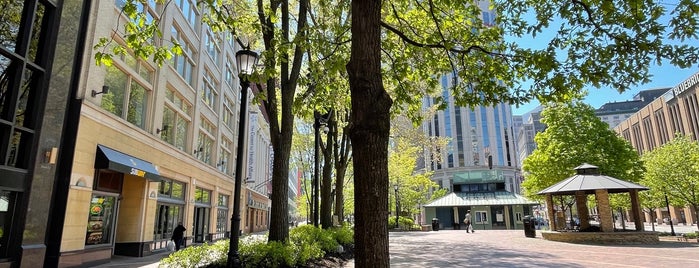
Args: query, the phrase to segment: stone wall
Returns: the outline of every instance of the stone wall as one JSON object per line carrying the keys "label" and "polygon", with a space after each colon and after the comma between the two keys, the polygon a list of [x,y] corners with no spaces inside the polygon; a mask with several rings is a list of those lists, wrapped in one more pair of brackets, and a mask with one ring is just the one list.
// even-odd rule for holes
{"label": "stone wall", "polygon": [[657,232],[563,232],[543,231],[542,235],[544,239],[559,242],[582,243],[605,244],[657,244],[659,240]]}

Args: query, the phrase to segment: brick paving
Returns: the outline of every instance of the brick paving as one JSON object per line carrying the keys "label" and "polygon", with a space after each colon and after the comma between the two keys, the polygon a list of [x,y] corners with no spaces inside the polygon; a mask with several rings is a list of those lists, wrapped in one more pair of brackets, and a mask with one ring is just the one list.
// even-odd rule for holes
{"label": "brick paving", "polygon": [[[390,262],[392,267],[504,267],[562,267],[567,268],[598,267],[699,267],[699,243],[693,242],[662,241],[658,244],[650,245],[599,245],[553,242],[542,239],[541,232],[537,231],[536,238],[526,238],[523,230],[476,230],[476,233],[467,233],[462,230],[441,230],[425,232],[393,232],[389,233]],[[111,262],[97,267],[131,268],[142,267],[158,267],[159,259],[166,256],[162,253],[143,258],[135,258],[115,256]],[[688,226],[683,229],[676,228],[687,232],[696,230],[696,226]],[[343,267],[354,267],[354,262],[350,261]]]}
{"label": "brick paving", "polygon": [[[673,241],[663,241],[655,245],[593,245],[553,242],[542,239],[539,230],[536,238],[526,238],[523,230],[483,230],[472,234],[457,230],[442,230],[419,233],[411,232],[390,232],[390,245],[391,267],[699,267],[699,244]],[[354,267],[351,262],[346,267]]]}

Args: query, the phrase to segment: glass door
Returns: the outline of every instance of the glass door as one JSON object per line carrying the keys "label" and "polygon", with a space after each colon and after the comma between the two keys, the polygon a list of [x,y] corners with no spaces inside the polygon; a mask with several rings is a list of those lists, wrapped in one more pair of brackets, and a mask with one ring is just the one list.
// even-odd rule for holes
{"label": "glass door", "polygon": [[210,218],[210,208],[206,207],[195,207],[195,211],[194,216],[195,216],[194,223],[194,242],[201,243],[205,241],[207,236],[209,232]]}

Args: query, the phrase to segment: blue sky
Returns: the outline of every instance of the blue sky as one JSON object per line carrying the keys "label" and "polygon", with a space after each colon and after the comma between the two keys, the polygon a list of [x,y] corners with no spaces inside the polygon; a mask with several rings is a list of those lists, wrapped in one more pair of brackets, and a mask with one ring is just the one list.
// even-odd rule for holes
{"label": "blue sky", "polygon": [[[635,94],[642,90],[659,88],[664,87],[673,87],[688,78],[695,73],[699,72],[699,66],[695,66],[687,69],[681,69],[668,63],[663,63],[663,65],[650,66],[650,72],[653,76],[650,83],[640,85],[625,92],[621,93],[609,88],[602,88],[598,89],[591,86],[587,88],[588,94],[585,101],[593,107],[598,108],[605,103],[610,102],[631,100]],[[537,48],[543,48],[554,35],[560,24],[554,20],[550,25],[548,29],[544,29],[542,33],[538,34],[536,39],[530,37],[524,38],[517,38],[510,36],[506,36],[506,41],[519,41],[518,43],[524,47]],[[534,109],[539,105],[538,101],[533,101],[527,104],[518,106],[513,105],[512,110],[514,115],[521,115]],[[673,9],[677,1],[673,0],[668,0],[665,4],[668,12]],[[533,14],[529,14],[528,22],[533,22],[534,18]],[[661,16],[661,20],[669,21],[669,16]],[[696,44],[699,40],[687,40],[687,42]],[[678,43],[676,40],[672,43]]]}
{"label": "blue sky", "polygon": [[[602,104],[609,102],[631,100],[635,94],[642,90],[664,87],[673,87],[688,78],[693,74],[699,72],[699,67],[687,69],[681,69],[675,66],[669,64],[665,64],[661,66],[652,66],[651,71],[653,75],[652,82],[642,85],[620,94],[616,91],[608,88],[596,89],[592,87],[588,88],[589,93],[585,100],[585,102],[598,109]],[[527,104],[517,107],[513,105],[512,110],[514,115],[521,115],[534,109],[540,104],[536,100]]]}

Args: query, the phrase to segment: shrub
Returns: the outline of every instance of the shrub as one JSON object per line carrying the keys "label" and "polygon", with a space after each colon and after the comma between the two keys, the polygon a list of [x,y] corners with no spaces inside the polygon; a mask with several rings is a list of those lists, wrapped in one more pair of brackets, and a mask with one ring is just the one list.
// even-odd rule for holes
{"label": "shrub", "polygon": [[[412,218],[405,217],[401,216],[399,216],[398,223],[399,223],[400,229],[409,230],[411,229],[414,224],[415,226],[415,224]],[[396,223],[395,216],[393,217],[389,217],[388,220],[388,227],[391,228],[397,228]]]}
{"label": "shrub", "polygon": [[[353,244],[353,230],[348,226],[323,230],[310,225],[306,225],[291,229],[289,242],[285,243],[277,242],[267,242],[266,236],[249,236],[241,238],[239,246],[239,255],[244,267],[299,267],[305,265],[311,261],[321,258],[328,253],[336,253],[340,244],[347,245]],[[161,267],[225,267],[229,246],[229,240],[221,240],[211,244],[204,244],[197,246],[191,246],[172,254],[161,261]]]}
{"label": "shrub", "polygon": [[214,263],[220,263],[222,258],[225,265],[225,263],[229,246],[228,240],[222,240],[211,244],[206,243],[196,246],[190,246],[178,251],[172,253],[167,257],[160,260],[160,267],[184,268],[199,267]]}

